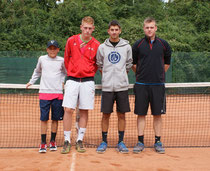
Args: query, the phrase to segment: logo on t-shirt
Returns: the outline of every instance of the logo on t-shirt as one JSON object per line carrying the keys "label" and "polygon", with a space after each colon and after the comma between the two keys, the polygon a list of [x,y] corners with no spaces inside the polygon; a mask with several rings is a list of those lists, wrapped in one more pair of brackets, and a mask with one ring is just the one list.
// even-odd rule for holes
{"label": "logo on t-shirt", "polygon": [[121,58],[121,56],[118,52],[112,51],[114,52],[111,52],[108,56],[109,61],[113,64],[115,64],[119,62]]}

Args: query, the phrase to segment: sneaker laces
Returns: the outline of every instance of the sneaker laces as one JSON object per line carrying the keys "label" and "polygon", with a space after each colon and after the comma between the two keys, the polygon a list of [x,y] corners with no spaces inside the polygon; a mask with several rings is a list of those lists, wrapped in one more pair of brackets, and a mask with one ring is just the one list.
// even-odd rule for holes
{"label": "sneaker laces", "polygon": [[53,147],[57,145],[56,144],[55,141],[51,141],[50,143],[52,147],[53,145]]}
{"label": "sneaker laces", "polygon": [[106,147],[107,145],[107,143],[106,142],[102,142],[99,147],[102,148]]}
{"label": "sneaker laces", "polygon": [[121,142],[117,145],[119,145],[119,147],[125,149],[123,148],[127,148],[124,143],[125,142]]}
{"label": "sneaker laces", "polygon": [[46,144],[41,144],[40,147],[41,149],[46,148]]}
{"label": "sneaker laces", "polygon": [[158,146],[161,146],[162,148],[162,143],[160,141],[156,142],[157,147]]}

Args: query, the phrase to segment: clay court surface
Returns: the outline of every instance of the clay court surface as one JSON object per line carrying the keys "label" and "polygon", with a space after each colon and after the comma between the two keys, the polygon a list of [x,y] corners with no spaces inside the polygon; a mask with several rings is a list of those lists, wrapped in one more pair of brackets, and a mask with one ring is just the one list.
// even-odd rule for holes
{"label": "clay court surface", "polygon": [[[82,171],[135,171],[139,170],[146,171],[210,171],[210,124],[210,98],[209,94],[203,95],[172,95],[167,97],[167,115],[163,115],[163,132],[162,141],[168,147],[182,147],[180,148],[166,148],[166,154],[157,154],[153,148],[146,148],[146,150],[139,154],[133,154],[131,147],[129,154],[123,154],[116,152],[115,148],[110,148],[103,154],[97,154],[95,150],[97,145],[101,142],[101,132],[100,123],[101,119],[100,106],[100,97],[96,97],[96,105],[94,111],[89,112],[89,120],[86,134],[84,140],[86,147],[90,146],[93,148],[87,148],[87,152],[83,154],[77,153],[73,146],[71,152],[66,155],[60,154],[61,147],[55,152],[48,152],[45,154],[38,153],[38,148],[40,141],[40,130],[39,111],[38,96],[12,95],[1,95],[0,108],[0,170],[7,171],[19,170],[36,171],[40,170],[47,171],[55,170]],[[125,142],[127,146],[132,147],[136,144],[137,138],[136,117],[133,113],[134,109],[134,99],[131,95],[130,104],[131,102],[131,112],[126,115],[126,125]],[[117,132],[117,124],[116,111],[114,111],[110,121],[110,128],[108,136],[108,144],[113,147],[117,144],[118,137]],[[145,146],[152,147],[154,142],[153,124],[151,115],[148,114],[145,135]],[[60,121],[57,138],[57,143],[60,147],[63,142],[63,132],[62,123]],[[72,132],[72,142],[75,142],[75,130],[73,127]],[[49,123],[48,134],[50,135],[50,121]],[[203,148],[194,148],[200,146]],[[49,141],[50,136],[46,139]],[[26,148],[28,147],[36,147],[34,148]],[[187,146],[189,148],[182,148]]]}
{"label": "clay court surface", "polygon": [[68,155],[60,154],[60,147],[57,152],[49,152],[49,151],[45,154],[39,154],[37,149],[0,149],[0,170],[5,171],[210,171],[209,157],[210,159],[210,148],[166,148],[166,154],[158,154],[154,152],[153,148],[146,148],[146,150],[139,154],[134,154],[130,151],[129,154],[121,154],[117,152],[113,148],[109,149],[103,154],[97,154],[94,148],[88,148],[86,153],[80,154],[76,152],[73,145],[72,151]]}

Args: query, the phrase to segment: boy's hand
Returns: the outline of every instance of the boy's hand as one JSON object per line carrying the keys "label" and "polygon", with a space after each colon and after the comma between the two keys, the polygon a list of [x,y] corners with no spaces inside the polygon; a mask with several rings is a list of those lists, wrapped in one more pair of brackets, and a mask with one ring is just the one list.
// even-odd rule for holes
{"label": "boy's hand", "polygon": [[30,85],[31,87],[31,84],[29,83],[26,84],[26,88],[27,90]]}

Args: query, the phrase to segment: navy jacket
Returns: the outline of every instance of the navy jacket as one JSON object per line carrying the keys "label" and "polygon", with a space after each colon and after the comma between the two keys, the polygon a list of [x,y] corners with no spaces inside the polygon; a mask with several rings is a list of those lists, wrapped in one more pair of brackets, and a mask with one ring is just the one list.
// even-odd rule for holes
{"label": "navy jacket", "polygon": [[165,74],[164,65],[166,64],[170,65],[171,55],[171,48],[169,44],[164,40],[157,37],[155,37],[155,39],[151,45],[151,43],[149,39],[145,36],[144,38],[136,41],[132,48],[133,58],[133,65],[137,65],[136,72],[136,82],[143,83],[165,83]]}

